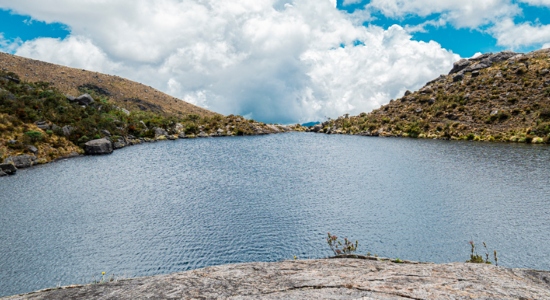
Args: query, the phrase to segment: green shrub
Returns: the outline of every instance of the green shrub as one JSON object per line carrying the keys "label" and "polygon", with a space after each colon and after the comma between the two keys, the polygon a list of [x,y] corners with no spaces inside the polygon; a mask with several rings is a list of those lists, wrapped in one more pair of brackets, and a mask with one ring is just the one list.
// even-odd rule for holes
{"label": "green shrub", "polygon": [[33,130],[25,132],[25,134],[30,140],[30,141],[34,143],[34,142],[41,141],[43,138],[43,134],[39,131],[31,131]]}

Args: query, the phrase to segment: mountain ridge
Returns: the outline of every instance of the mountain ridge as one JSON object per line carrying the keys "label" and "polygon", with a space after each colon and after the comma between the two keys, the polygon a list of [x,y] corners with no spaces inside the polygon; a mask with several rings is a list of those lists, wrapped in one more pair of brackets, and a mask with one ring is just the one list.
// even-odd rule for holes
{"label": "mountain ridge", "polygon": [[310,128],[309,131],[337,134],[353,134],[369,136],[387,136],[444,139],[537,143],[549,143],[550,134],[550,49],[543,49],[524,54],[510,52],[490,53],[474,58],[461,60],[455,63],[448,75],[442,75],[431,81],[415,92],[408,91],[401,97],[369,113],[363,113],[357,116],[345,115]]}

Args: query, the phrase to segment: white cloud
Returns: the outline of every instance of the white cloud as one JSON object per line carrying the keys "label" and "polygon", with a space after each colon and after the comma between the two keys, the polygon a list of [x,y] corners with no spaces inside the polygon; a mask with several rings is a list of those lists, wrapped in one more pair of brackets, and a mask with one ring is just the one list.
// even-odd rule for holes
{"label": "white cloud", "polygon": [[513,16],[518,14],[520,11],[519,7],[508,0],[452,0],[448,1],[434,0],[373,0],[367,5],[367,9],[380,12],[388,17],[397,18],[402,18],[411,15],[415,15],[423,17],[429,16],[435,14],[440,14],[440,19],[458,28],[475,28],[495,21],[503,17]]}
{"label": "white cloud", "polygon": [[520,0],[520,2],[526,3],[533,6],[549,6],[550,8],[550,0]]}
{"label": "white cloud", "polygon": [[550,43],[548,43],[544,44],[541,48],[541,49],[545,49],[550,48]]}
{"label": "white cloud", "polygon": [[330,1],[300,0],[241,0],[225,1],[205,0],[113,1],[84,0],[76,2],[67,0],[17,1],[0,0],[0,8],[12,9],[18,13],[31,15],[33,19],[66,24],[71,29],[71,35],[63,40],[42,38],[27,42],[17,48],[17,54],[47,61],[119,75],[153,86],[192,103],[226,114],[243,114],[263,121],[286,123],[316,120],[348,113],[356,114],[376,108],[401,94],[407,89],[415,89],[442,73],[446,73],[459,57],[443,49],[435,42],[426,43],[414,41],[402,27],[394,26],[386,30],[375,26],[365,27],[355,23],[350,15],[338,11]]}
{"label": "white cloud", "polygon": [[10,53],[16,50],[22,43],[21,39],[18,38],[14,40],[9,40],[5,38],[2,32],[0,32],[0,51]]}
{"label": "white cloud", "polygon": [[529,23],[515,24],[511,19],[506,19],[495,25],[490,31],[497,39],[498,46],[499,45],[512,48],[512,49],[521,47],[525,45],[542,45],[546,43],[550,43],[550,25],[533,24]]}

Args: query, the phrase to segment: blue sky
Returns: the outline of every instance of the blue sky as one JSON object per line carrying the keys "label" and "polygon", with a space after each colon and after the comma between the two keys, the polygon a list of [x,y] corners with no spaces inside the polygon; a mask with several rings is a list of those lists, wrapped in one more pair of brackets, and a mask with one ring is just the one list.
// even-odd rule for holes
{"label": "blue sky", "polygon": [[220,2],[216,0],[121,0],[114,2],[87,0],[76,1],[64,0],[0,0],[0,51],[74,67],[118,75],[145,83],[188,102],[227,114],[238,114],[268,122],[287,123],[315,121],[348,113],[356,114],[376,108],[402,95],[403,91],[419,89],[426,82],[449,70],[455,60],[481,53],[508,50],[526,52],[550,46],[550,0],[370,0],[338,0],[335,8],[333,0],[233,0]]}

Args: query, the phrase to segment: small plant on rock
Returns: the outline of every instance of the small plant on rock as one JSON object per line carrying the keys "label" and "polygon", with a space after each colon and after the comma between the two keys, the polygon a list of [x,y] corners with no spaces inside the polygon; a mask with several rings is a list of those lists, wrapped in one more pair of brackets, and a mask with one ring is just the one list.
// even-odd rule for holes
{"label": "small plant on rock", "polygon": [[353,254],[356,250],[358,245],[358,241],[355,241],[355,243],[352,242],[346,238],[345,237],[343,242],[339,240],[337,236],[327,233],[327,239],[326,239],[329,246],[333,252],[336,256],[341,255],[346,255]]}
{"label": "small plant on rock", "polygon": [[[486,243],[484,242],[483,241],[483,245],[485,249],[485,260],[482,255],[477,254],[476,250],[476,246],[474,242],[470,241],[469,243],[471,247],[471,250],[470,259],[465,262],[470,263],[481,263],[492,264],[492,263],[489,259],[489,254]],[[494,255],[495,265],[499,266],[498,265],[498,261],[497,252],[498,251],[494,250]]]}

